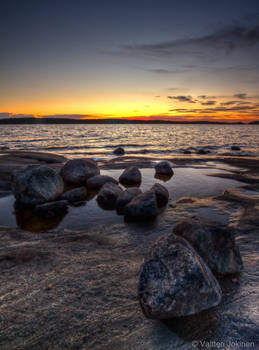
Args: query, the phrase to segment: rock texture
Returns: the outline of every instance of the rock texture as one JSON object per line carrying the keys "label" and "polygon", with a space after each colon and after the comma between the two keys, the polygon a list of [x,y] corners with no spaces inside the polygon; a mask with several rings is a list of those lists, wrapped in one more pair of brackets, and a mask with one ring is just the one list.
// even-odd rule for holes
{"label": "rock texture", "polygon": [[229,274],[241,272],[243,266],[241,257],[238,246],[235,243],[234,230],[231,228],[218,222],[199,217],[193,217],[189,219],[181,221],[174,227],[173,233],[184,238],[190,242],[190,243],[196,250],[208,265],[213,272],[217,274]]}
{"label": "rock texture", "polygon": [[62,200],[66,200],[69,202],[76,202],[85,200],[87,196],[87,191],[85,187],[80,187],[64,192],[61,198]]}
{"label": "rock texture", "polygon": [[144,193],[139,195],[134,198],[133,198],[131,202],[125,206],[124,212],[127,219],[132,220],[144,220],[156,217],[159,213],[157,203],[156,196],[154,192],[155,191],[148,191]]}
{"label": "rock texture", "polygon": [[119,181],[122,185],[127,186],[133,186],[140,185],[141,181],[141,173],[139,169],[135,166],[130,166],[124,170],[122,174],[119,178]]}
{"label": "rock texture", "polygon": [[47,203],[42,204],[35,207],[35,212],[39,215],[44,218],[54,218],[57,216],[59,216],[65,214],[68,210],[68,202],[64,200],[59,200],[61,201],[58,201]]}
{"label": "rock texture", "polygon": [[142,193],[140,189],[138,187],[135,187],[127,189],[121,193],[120,194],[117,199],[116,203],[116,207],[117,213],[121,215],[124,214],[124,210],[126,205],[131,202],[132,199],[138,195]]}
{"label": "rock texture", "polygon": [[47,166],[41,166],[39,167],[27,167],[21,170],[14,172],[12,179],[12,187],[14,195],[17,201],[22,203],[27,204],[33,205],[43,203],[56,200],[63,192],[64,188],[64,184],[62,178],[51,168]]}
{"label": "rock texture", "polygon": [[156,196],[157,204],[159,208],[164,207],[168,202],[169,198],[169,194],[168,190],[162,185],[157,183],[156,184],[152,186],[151,190],[153,190]]}
{"label": "rock texture", "polygon": [[101,208],[106,209],[115,209],[116,205],[116,202],[118,197],[122,191],[122,189],[117,185],[113,183],[109,182],[107,183],[105,183],[98,194],[97,199],[97,201]]}
{"label": "rock texture", "polygon": [[215,306],[220,303],[222,295],[221,289],[217,281],[203,260],[185,239],[172,234],[168,236],[163,236],[158,239],[151,248],[149,258],[142,266],[140,274],[139,285],[139,298],[142,309],[145,315],[150,318],[165,319],[195,314]]}
{"label": "rock texture", "polygon": [[62,177],[65,183],[71,184],[76,186],[85,185],[87,180],[92,177],[100,174],[100,170],[97,165],[95,161],[91,159],[81,158],[83,159],[77,159],[69,160],[61,169],[60,174]]}
{"label": "rock texture", "polygon": [[156,174],[162,175],[166,175],[169,176],[173,175],[173,170],[171,166],[168,161],[163,161],[159,162],[159,163],[155,165],[155,168]]}
{"label": "rock texture", "polygon": [[87,180],[87,187],[91,190],[99,190],[104,184],[108,182],[112,182],[116,184],[118,184],[118,181],[117,181],[113,178],[111,176],[103,175],[96,175]]}

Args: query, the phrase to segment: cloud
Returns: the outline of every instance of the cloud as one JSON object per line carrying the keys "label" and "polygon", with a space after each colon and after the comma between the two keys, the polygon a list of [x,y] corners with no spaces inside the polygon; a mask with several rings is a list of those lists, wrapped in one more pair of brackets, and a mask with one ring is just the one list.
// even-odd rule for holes
{"label": "cloud", "polygon": [[186,96],[183,95],[179,96],[167,96],[167,98],[173,100],[177,100],[178,102],[182,102],[195,103],[195,102],[192,97],[193,96]]}
{"label": "cloud", "polygon": [[245,93],[239,93],[232,96],[239,99],[246,99],[247,98],[247,94]]}
{"label": "cloud", "polygon": [[239,102],[240,101],[226,101],[228,102],[223,102],[219,104],[222,106],[228,106],[233,105]]}
{"label": "cloud", "polygon": [[156,74],[180,74],[185,72],[188,70],[179,69],[171,70],[160,68],[158,69],[147,69],[145,70]]}
{"label": "cloud", "polygon": [[259,26],[258,24],[251,27],[247,26],[234,26],[219,30],[213,33],[197,37],[167,41],[150,44],[132,45],[125,45],[121,46],[121,49],[129,53],[134,53],[163,56],[192,55],[201,58],[205,58],[210,53],[206,50],[213,50],[213,52],[220,52],[229,53],[240,48],[247,48],[255,46],[259,43]]}
{"label": "cloud", "polygon": [[211,100],[205,102],[201,102],[201,104],[207,106],[214,105],[218,102],[217,101]]}

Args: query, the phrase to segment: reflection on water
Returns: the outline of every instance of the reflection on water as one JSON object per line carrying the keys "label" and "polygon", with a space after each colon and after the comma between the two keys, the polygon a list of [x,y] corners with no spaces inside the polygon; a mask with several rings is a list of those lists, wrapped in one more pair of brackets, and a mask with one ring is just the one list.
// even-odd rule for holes
{"label": "reflection on water", "polygon": [[[0,226],[18,227],[33,232],[41,232],[56,229],[61,229],[65,228],[79,230],[83,230],[96,225],[119,223],[124,223],[124,217],[117,215],[115,210],[104,210],[100,208],[96,200],[96,193],[90,193],[86,202],[82,202],[69,206],[69,210],[67,214],[58,215],[53,218],[42,218],[29,208],[15,206],[15,201],[13,196],[4,197],[0,199],[0,205],[1,209],[0,218]],[[217,195],[221,193],[228,188],[241,185],[241,183],[233,180],[207,176],[206,174],[215,172],[215,169],[174,168],[174,176],[169,179],[165,183],[165,179],[158,179],[154,177],[155,173],[154,169],[141,169],[142,177],[142,183],[140,187],[142,191],[146,191],[155,183],[160,183],[167,187],[169,194],[169,201],[178,199],[184,196],[192,196],[202,198]],[[101,174],[113,176],[117,181],[123,170],[103,170]]]}
{"label": "reflection on water", "polygon": [[196,152],[201,148],[205,148],[211,154],[217,154],[231,151],[231,146],[235,144],[242,149],[234,154],[242,154],[242,152],[258,155],[259,133],[259,125],[138,125],[134,124],[130,125],[122,125],[114,124],[112,125],[12,125],[12,129],[7,125],[2,125],[0,129],[0,148],[9,148],[15,150],[29,150],[46,151],[61,154],[69,158],[80,157],[93,157],[99,159],[103,159],[109,157],[114,157],[113,151],[117,146],[124,147],[127,155],[144,155],[156,157],[164,155],[179,154]]}

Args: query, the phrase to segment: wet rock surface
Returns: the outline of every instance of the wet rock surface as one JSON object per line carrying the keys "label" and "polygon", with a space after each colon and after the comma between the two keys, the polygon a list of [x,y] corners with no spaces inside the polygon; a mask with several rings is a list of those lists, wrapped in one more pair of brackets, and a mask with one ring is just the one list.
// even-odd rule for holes
{"label": "wet rock surface", "polygon": [[152,186],[151,190],[155,192],[156,197],[157,201],[157,204],[159,208],[163,207],[168,203],[169,197],[169,193],[167,189],[167,188],[160,184],[156,183],[156,184]]}
{"label": "wet rock surface", "polygon": [[142,193],[140,189],[138,187],[135,187],[127,189],[121,193],[120,194],[117,199],[116,204],[116,209],[118,214],[123,215],[125,210],[125,206],[129,203],[130,203],[133,198]]}
{"label": "wet rock surface", "polygon": [[62,200],[65,200],[69,202],[76,202],[83,201],[86,199],[87,195],[87,189],[84,187],[77,187],[79,188],[72,189],[65,192],[63,194],[61,197]]}
{"label": "wet rock surface", "polygon": [[141,173],[139,169],[136,166],[132,166],[125,169],[122,174],[119,178],[119,181],[122,185],[127,186],[136,186],[140,185],[141,181]]}
{"label": "wet rock surface", "polygon": [[111,182],[109,182],[104,184],[98,194],[97,199],[99,206],[104,209],[109,209],[111,210],[116,208],[116,202],[119,195],[121,194],[122,190],[119,186]]}
{"label": "wet rock surface", "polygon": [[36,168],[27,167],[21,170],[14,172],[13,176],[12,187],[14,195],[17,200],[22,203],[29,204],[33,205],[55,200],[63,193],[64,186],[62,178],[51,168],[47,166],[34,167]]}
{"label": "wet rock surface", "polygon": [[54,218],[66,213],[68,210],[68,202],[65,200],[61,200],[59,201],[51,202],[35,206],[35,213],[44,218]]}
{"label": "wet rock surface", "polygon": [[204,260],[213,272],[217,274],[232,274],[241,272],[243,265],[239,249],[235,242],[235,231],[230,227],[218,222],[200,217],[194,217],[189,219],[180,221],[174,228],[173,233],[186,239],[191,244]]}
{"label": "wet rock surface", "polygon": [[131,202],[125,206],[124,212],[126,217],[126,219],[135,221],[155,218],[158,214],[159,212],[157,204],[157,200],[154,191],[147,191],[146,193],[140,194],[131,200]]}
{"label": "wet rock surface", "polygon": [[61,169],[60,174],[62,177],[65,183],[71,184],[76,186],[85,185],[87,180],[92,177],[100,174],[100,170],[97,165],[95,161],[91,159],[82,158],[80,159],[74,159],[67,162]]}
{"label": "wet rock surface", "polygon": [[220,286],[203,260],[185,239],[176,236],[173,234],[161,237],[152,245],[149,258],[142,266],[140,274],[139,287],[139,296],[142,309],[145,315],[150,318],[165,319],[195,314],[215,306],[220,303],[222,295]]}
{"label": "wet rock surface", "polygon": [[110,176],[104,175],[97,175],[87,180],[87,188],[91,190],[99,190],[104,184],[108,182],[112,182],[116,184],[119,182]]}
{"label": "wet rock surface", "polygon": [[163,161],[159,162],[159,163],[155,165],[155,168],[156,174],[163,175],[172,176],[173,174],[173,170],[169,162],[167,161]]}

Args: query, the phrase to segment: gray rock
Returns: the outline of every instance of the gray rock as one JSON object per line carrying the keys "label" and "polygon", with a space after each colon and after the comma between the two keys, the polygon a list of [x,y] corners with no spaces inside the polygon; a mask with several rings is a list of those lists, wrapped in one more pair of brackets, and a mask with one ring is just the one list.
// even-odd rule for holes
{"label": "gray rock", "polygon": [[76,202],[83,201],[86,199],[87,195],[87,191],[85,187],[80,187],[64,192],[61,198],[62,200],[66,200],[69,202]]}
{"label": "gray rock", "polygon": [[12,178],[12,187],[14,195],[17,201],[26,204],[30,204],[34,205],[51,201],[55,200],[62,195],[64,188],[64,184],[61,176],[57,174],[54,170],[47,166],[42,166],[38,167],[27,167],[21,170],[14,172]]}
{"label": "gray rock", "polygon": [[87,180],[87,187],[92,190],[99,190],[104,184],[108,182],[112,182],[116,184],[118,184],[118,181],[117,181],[113,178],[111,176],[101,175],[97,175]]}
{"label": "gray rock", "polygon": [[130,166],[124,170],[122,174],[119,178],[119,181],[122,185],[127,186],[133,186],[140,185],[141,181],[141,173],[139,169],[135,166]]}
{"label": "gray rock", "polygon": [[150,252],[149,259],[145,261],[141,268],[138,291],[139,295],[140,304],[145,315],[150,318],[165,319],[195,314],[215,306],[220,303],[222,296],[221,289],[217,281],[206,264],[185,239],[172,234],[160,237],[151,248]]}
{"label": "gray rock", "polygon": [[173,170],[171,166],[168,161],[163,161],[159,162],[159,163],[155,165],[155,168],[156,174],[165,175],[173,175]]}
{"label": "gray rock", "polygon": [[162,185],[157,183],[156,184],[152,186],[151,191],[152,189],[155,193],[158,207],[160,208],[165,206],[168,202],[169,198],[169,194],[168,190]]}
{"label": "gray rock", "polygon": [[234,230],[231,228],[218,222],[199,217],[192,217],[192,218],[181,221],[174,227],[173,233],[182,237],[189,241],[190,243],[196,250],[215,274],[229,274],[241,272],[243,266],[241,257],[238,246],[235,243]]}
{"label": "gray rock", "polygon": [[126,217],[126,219],[133,220],[143,220],[153,218],[157,216],[159,212],[158,209],[156,197],[154,191],[147,191],[146,193],[140,194],[131,200],[131,202],[125,206],[124,212]]}
{"label": "gray rock", "polygon": [[207,149],[202,148],[198,150],[197,153],[201,155],[205,155],[210,153],[211,152]]}
{"label": "gray rock", "polygon": [[239,146],[235,145],[234,144],[231,148],[231,150],[236,151],[240,151],[241,149]]}
{"label": "gray rock", "polygon": [[116,204],[116,209],[118,214],[123,215],[124,213],[125,206],[129,203],[130,203],[133,198],[142,193],[140,189],[137,187],[133,187],[128,189],[127,189],[121,193],[120,194],[117,199]]}
{"label": "gray rock", "polygon": [[64,215],[68,210],[68,202],[64,200],[60,200],[60,201],[51,202],[35,206],[35,212],[40,216],[44,218],[49,218],[47,219],[58,217],[56,216]]}
{"label": "gray rock", "polygon": [[97,197],[97,201],[100,207],[104,209],[108,209],[110,210],[115,209],[116,205],[116,202],[118,197],[122,191],[122,189],[117,185],[111,182],[108,182],[103,185]]}
{"label": "gray rock", "polygon": [[124,155],[125,153],[124,149],[122,147],[118,147],[112,152],[116,155]]}
{"label": "gray rock", "polygon": [[97,165],[95,161],[91,159],[81,158],[83,159],[76,159],[68,161],[62,168],[60,172],[60,174],[62,177],[65,183],[71,184],[76,186],[85,185],[87,180],[92,177],[100,174],[100,170]]}

